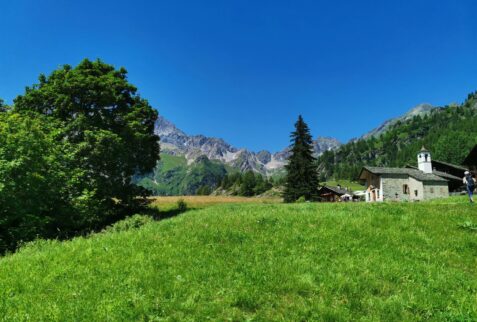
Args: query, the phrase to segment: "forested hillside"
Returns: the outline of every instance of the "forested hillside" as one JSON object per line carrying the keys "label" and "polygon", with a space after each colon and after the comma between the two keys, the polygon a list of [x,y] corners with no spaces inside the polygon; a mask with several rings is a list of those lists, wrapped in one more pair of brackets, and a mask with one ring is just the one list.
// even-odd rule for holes
{"label": "forested hillside", "polygon": [[226,175],[228,171],[226,165],[216,160],[210,160],[205,156],[201,156],[188,165],[185,156],[175,156],[166,154],[162,154],[161,159],[152,173],[138,179],[137,183],[141,186],[151,191],[155,195],[193,195],[197,194],[199,189],[206,187],[210,189],[215,189]]}
{"label": "forested hillside", "polygon": [[204,155],[199,157],[194,161],[189,164],[184,156],[176,156],[163,153],[154,171],[148,175],[137,177],[135,182],[139,185],[151,191],[154,195],[161,196],[186,195],[209,195],[219,188],[214,194],[234,195],[239,196],[252,196],[261,194],[272,188],[273,185],[281,185],[280,180],[268,179],[261,175],[250,170],[242,173],[236,168],[229,166],[218,160],[210,160]]}
{"label": "forested hillside", "polygon": [[419,115],[407,120],[395,122],[382,136],[358,140],[348,143],[333,151],[326,151],[318,160],[322,180],[326,178],[356,179],[363,165],[382,166],[404,166],[408,164],[414,165],[416,161],[416,153],[423,145],[433,153],[433,159],[459,164],[462,162],[468,152],[477,142],[477,92],[468,95],[467,99],[463,104],[447,106],[435,109],[423,116]]}

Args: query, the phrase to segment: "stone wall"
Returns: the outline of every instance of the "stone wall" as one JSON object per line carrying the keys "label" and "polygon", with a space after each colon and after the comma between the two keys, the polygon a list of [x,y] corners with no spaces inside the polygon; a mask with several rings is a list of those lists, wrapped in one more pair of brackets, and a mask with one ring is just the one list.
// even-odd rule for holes
{"label": "stone wall", "polygon": [[[422,182],[406,175],[387,175],[382,177],[382,187],[384,195],[384,201],[419,201],[440,198],[444,198],[449,196],[448,186],[447,182]],[[408,189],[406,195],[404,185],[407,185]]]}
{"label": "stone wall", "polygon": [[410,194],[409,194],[411,202],[412,201],[418,201],[423,200],[425,199],[425,195],[424,186],[423,182],[417,180],[411,177],[409,179]]}
{"label": "stone wall", "polygon": [[406,175],[382,175],[382,187],[384,195],[384,201],[409,201],[409,195],[404,194],[403,188],[405,184],[409,186],[409,177]]}
{"label": "stone wall", "polygon": [[438,198],[444,198],[449,196],[448,184],[445,182],[426,182],[424,185],[424,199],[426,200]]}

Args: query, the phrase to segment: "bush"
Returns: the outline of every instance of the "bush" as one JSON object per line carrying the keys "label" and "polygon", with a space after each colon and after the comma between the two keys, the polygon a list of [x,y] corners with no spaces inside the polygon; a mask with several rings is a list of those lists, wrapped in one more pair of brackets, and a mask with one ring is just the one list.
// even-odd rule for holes
{"label": "bush", "polygon": [[126,231],[139,228],[145,225],[154,221],[152,217],[146,215],[136,214],[132,216],[116,223],[103,230],[106,231],[110,231],[117,232]]}
{"label": "bush", "polygon": [[298,198],[295,202],[296,203],[305,203],[306,201],[306,200],[305,196],[302,196]]}
{"label": "bush", "polygon": [[188,207],[186,202],[185,202],[182,198],[177,201],[177,208],[179,212],[184,212],[186,211]]}

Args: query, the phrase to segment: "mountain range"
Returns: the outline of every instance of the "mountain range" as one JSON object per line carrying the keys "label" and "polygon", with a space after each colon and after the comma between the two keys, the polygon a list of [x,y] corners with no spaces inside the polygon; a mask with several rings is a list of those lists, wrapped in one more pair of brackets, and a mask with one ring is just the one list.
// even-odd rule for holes
{"label": "mountain range", "polygon": [[[156,122],[155,133],[161,137],[161,151],[166,154],[185,157],[189,165],[202,156],[206,156],[209,160],[216,160],[224,163],[243,172],[249,170],[264,174],[269,174],[274,172],[283,168],[290,153],[289,147],[286,148],[279,152],[274,153],[264,150],[257,152],[250,151],[244,148],[237,148],[219,138],[208,137],[201,135],[188,135],[162,116],[160,116]],[[314,153],[317,157],[326,151],[338,148],[341,144],[337,139],[328,137],[318,137],[313,142]]]}
{"label": "mountain range", "polygon": [[[184,156],[188,164],[192,163],[200,157],[205,156],[210,160],[216,160],[235,168],[243,172],[249,170],[264,174],[270,174],[282,169],[286,163],[290,153],[290,148],[286,147],[281,151],[273,153],[269,151],[264,150],[257,152],[250,151],[244,148],[237,148],[226,142],[222,138],[207,137],[203,135],[188,135],[165,118],[160,115],[155,125],[155,133],[161,137],[161,152],[167,154],[177,156]],[[408,120],[418,115],[422,116],[431,112],[435,107],[429,104],[420,104],[413,108],[403,115],[386,121],[380,125],[356,139],[350,141],[355,141],[372,137],[378,137],[385,132],[392,126],[398,122]],[[338,148],[343,144],[335,138],[319,136],[313,141],[313,145],[315,156],[318,157],[326,151],[334,150]]]}
{"label": "mountain range", "polygon": [[[263,175],[281,177],[284,173],[284,167],[290,154],[290,148],[286,147],[281,151],[273,153],[265,150],[257,152],[235,147],[220,138],[207,137],[203,135],[190,135],[177,127],[161,115],[157,119],[154,130],[161,140],[161,159],[158,163],[153,173],[136,179],[138,184],[152,191],[157,195],[184,195],[194,194],[202,187],[206,186],[212,188],[218,187],[223,177],[228,173],[239,171],[243,173],[250,170]],[[387,121],[357,139],[352,139],[348,144],[343,144],[333,137],[317,137],[313,142],[314,153],[317,158],[327,152],[337,153],[354,142],[361,142],[372,137],[377,137],[393,128],[399,121],[409,120],[418,115],[422,116],[430,113],[435,108],[428,104],[420,104],[401,116]]]}

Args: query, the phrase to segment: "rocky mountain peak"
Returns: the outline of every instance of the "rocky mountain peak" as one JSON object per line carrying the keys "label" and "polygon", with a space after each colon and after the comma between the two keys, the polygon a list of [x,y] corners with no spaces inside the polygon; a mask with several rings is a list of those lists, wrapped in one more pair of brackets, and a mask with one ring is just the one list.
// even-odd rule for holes
{"label": "rocky mountain peak", "polygon": [[408,111],[402,118],[409,119],[415,116],[421,115],[421,116],[426,114],[435,108],[433,106],[427,103],[422,103],[424,104],[420,104],[413,108]]}
{"label": "rocky mountain peak", "polygon": [[[276,153],[272,153],[265,150],[256,153],[245,149],[238,149],[219,138],[207,137],[203,135],[188,135],[162,116],[159,116],[155,126],[155,131],[161,138],[161,148],[162,152],[174,155],[181,155],[185,156],[189,164],[204,156],[211,160],[218,160],[243,171],[250,170],[264,174],[283,168],[285,164],[290,152],[288,147],[281,151]],[[337,148],[342,144],[334,138],[326,137],[318,137],[313,143],[315,155],[319,156],[325,151]]]}
{"label": "rocky mountain peak", "polygon": [[431,112],[435,107],[427,103],[423,103],[411,108],[408,112],[403,115],[386,121],[380,125],[369,132],[360,137],[359,139],[365,139],[373,137],[377,137],[384,133],[394,124],[399,121],[407,120],[419,115],[422,116],[427,114]]}

